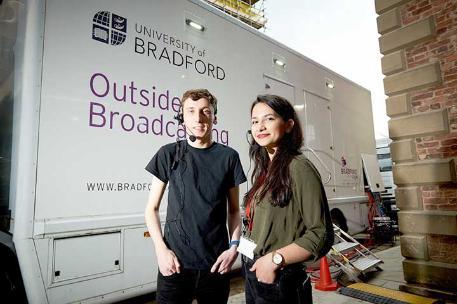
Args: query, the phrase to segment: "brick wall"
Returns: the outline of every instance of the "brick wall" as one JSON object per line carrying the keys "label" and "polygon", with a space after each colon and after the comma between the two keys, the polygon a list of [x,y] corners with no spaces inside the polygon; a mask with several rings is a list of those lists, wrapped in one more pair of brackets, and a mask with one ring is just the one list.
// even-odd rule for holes
{"label": "brick wall", "polygon": [[405,278],[408,282],[425,284],[440,288],[444,286],[453,289],[457,288],[457,176],[456,172],[457,156],[457,0],[375,0],[378,26],[380,50],[383,55],[381,62],[384,78],[387,114],[391,118],[389,122],[389,134],[393,141],[391,145],[392,158],[395,163],[393,168],[394,180],[398,187],[396,192],[397,204],[400,209],[399,216],[400,230],[403,234],[401,238],[402,254],[407,259],[403,262]]}
{"label": "brick wall", "polygon": [[[423,204],[424,210],[457,210],[457,190],[455,185],[449,184],[451,185],[441,185],[425,186],[421,187],[422,192]],[[457,245],[455,250],[457,253]]]}

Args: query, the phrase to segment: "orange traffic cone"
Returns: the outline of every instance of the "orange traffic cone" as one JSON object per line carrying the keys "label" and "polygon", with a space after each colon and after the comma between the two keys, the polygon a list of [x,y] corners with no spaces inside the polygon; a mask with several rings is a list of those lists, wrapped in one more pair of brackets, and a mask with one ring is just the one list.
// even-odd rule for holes
{"label": "orange traffic cone", "polygon": [[325,256],[320,259],[320,276],[319,280],[315,285],[315,289],[321,290],[324,291],[332,291],[337,290],[338,286],[338,282],[332,282],[332,279],[330,273],[328,262],[326,256]]}

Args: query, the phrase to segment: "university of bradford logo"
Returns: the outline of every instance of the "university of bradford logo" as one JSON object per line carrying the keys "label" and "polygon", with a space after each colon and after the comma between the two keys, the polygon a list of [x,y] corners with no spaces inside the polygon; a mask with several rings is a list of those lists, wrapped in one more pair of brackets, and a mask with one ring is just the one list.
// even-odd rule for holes
{"label": "university of bradford logo", "polygon": [[126,39],[127,27],[127,19],[118,15],[111,13],[107,11],[100,11],[95,14],[93,18],[92,39],[108,44],[113,45],[119,45],[123,43]]}

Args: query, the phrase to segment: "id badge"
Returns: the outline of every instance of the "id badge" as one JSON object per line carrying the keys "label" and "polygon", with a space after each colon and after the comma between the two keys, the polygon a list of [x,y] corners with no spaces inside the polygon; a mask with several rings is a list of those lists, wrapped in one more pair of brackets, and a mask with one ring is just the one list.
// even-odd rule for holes
{"label": "id badge", "polygon": [[237,247],[237,251],[243,255],[251,259],[252,261],[254,258],[254,251],[257,245],[251,240],[242,236],[241,235],[239,246]]}

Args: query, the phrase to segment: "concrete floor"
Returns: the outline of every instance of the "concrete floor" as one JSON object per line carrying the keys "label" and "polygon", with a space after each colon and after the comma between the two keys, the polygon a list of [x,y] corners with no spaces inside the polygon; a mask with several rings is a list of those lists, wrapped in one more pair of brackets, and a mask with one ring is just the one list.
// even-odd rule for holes
{"label": "concrete floor", "polygon": [[[391,247],[389,246],[384,246],[376,249],[376,255],[385,262],[381,266],[382,271],[374,271],[367,274],[367,283],[386,288],[398,290],[398,286],[403,283],[405,283],[403,275],[402,264],[402,259],[400,251],[400,246]],[[314,283],[313,286],[313,304],[329,304],[327,303],[337,304],[370,303],[368,302],[349,297],[338,293],[338,291],[329,291],[325,292],[314,289]],[[235,304],[245,304],[243,285],[245,281],[241,278],[234,278],[232,281],[232,286],[231,295],[228,303]]]}
{"label": "concrete floor", "polygon": [[[370,303],[342,295],[337,292],[324,292],[317,290],[313,288],[313,304],[341,304],[364,303]],[[237,293],[230,296],[228,303],[233,304],[245,304],[244,289],[239,293]],[[232,284],[241,284],[237,281],[232,280]],[[243,285],[245,281],[240,278],[236,280],[240,280]]]}
{"label": "concrete floor", "polygon": [[[393,247],[390,245],[383,245],[378,247],[373,250],[380,259],[384,261],[384,264],[381,264],[382,271],[373,271],[367,274],[366,279],[366,283],[397,290],[399,285],[405,282],[403,277],[402,262],[403,259],[400,252],[400,247],[398,243]],[[313,304],[329,304],[327,303],[337,304],[370,303],[367,302],[339,294],[338,291],[329,291],[325,292],[314,289],[314,282],[313,285]],[[236,276],[231,281],[231,289],[228,303],[233,304],[245,304],[244,287],[244,279],[240,276]],[[147,300],[136,301],[132,302],[128,301],[122,301],[123,304],[137,303],[142,304],[154,304],[157,302],[153,300],[152,301],[153,295],[147,296]]]}

